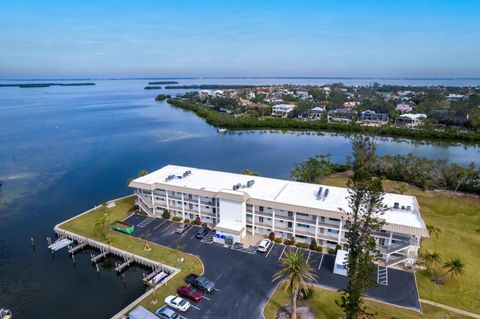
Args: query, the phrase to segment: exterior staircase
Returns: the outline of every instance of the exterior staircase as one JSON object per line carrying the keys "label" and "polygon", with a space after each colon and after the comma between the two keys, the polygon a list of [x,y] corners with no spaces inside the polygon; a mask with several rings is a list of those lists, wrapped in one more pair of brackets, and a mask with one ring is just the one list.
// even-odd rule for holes
{"label": "exterior staircase", "polygon": [[389,268],[378,265],[377,266],[377,283],[381,285],[387,286],[388,284],[388,269]]}

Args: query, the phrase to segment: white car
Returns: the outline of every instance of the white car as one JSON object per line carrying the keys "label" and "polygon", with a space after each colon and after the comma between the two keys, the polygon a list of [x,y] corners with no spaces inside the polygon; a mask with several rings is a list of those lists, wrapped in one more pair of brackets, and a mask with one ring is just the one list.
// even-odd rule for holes
{"label": "white car", "polygon": [[261,252],[266,252],[270,246],[272,242],[268,239],[264,239],[259,243],[258,247],[258,251]]}
{"label": "white car", "polygon": [[166,296],[165,302],[167,305],[182,312],[188,310],[190,306],[190,303],[184,299],[178,296],[174,296],[172,295],[167,297]]}

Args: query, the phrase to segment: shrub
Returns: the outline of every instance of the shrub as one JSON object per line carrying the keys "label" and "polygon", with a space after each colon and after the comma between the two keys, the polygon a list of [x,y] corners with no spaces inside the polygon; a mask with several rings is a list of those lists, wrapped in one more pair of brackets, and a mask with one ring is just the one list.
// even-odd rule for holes
{"label": "shrub", "polygon": [[316,251],[321,252],[323,252],[323,247],[321,246],[317,246]]}
{"label": "shrub", "polygon": [[169,211],[166,209],[165,208],[162,214],[162,218],[166,219],[170,219],[171,215]]}
{"label": "shrub", "polygon": [[300,297],[305,300],[309,299],[313,296],[314,292],[314,290],[310,288],[306,289],[301,289],[300,292]]}
{"label": "shrub", "polygon": [[317,242],[316,240],[312,238],[310,245],[309,249],[310,248],[312,250],[316,250],[318,246]]}
{"label": "shrub", "polygon": [[178,216],[174,216],[172,219],[172,220],[177,222],[182,221],[182,218]]}
{"label": "shrub", "polygon": [[202,223],[199,217],[197,217],[193,223],[193,224],[197,225],[201,225]]}
{"label": "shrub", "polygon": [[271,231],[268,238],[272,241],[275,241],[275,234],[272,230],[272,233]]}
{"label": "shrub", "polygon": [[291,245],[292,244],[290,240],[289,239],[285,239],[283,243],[286,245]]}
{"label": "shrub", "polygon": [[280,243],[278,244],[282,243],[282,238],[275,238],[274,242],[275,240],[275,243]]}
{"label": "shrub", "polygon": [[328,254],[333,255],[337,254],[336,253],[335,249],[329,248],[328,250]]}
{"label": "shrub", "polygon": [[204,228],[208,228],[208,223],[204,222],[203,224],[202,222],[202,227]]}
{"label": "shrub", "polygon": [[290,237],[290,240],[289,238],[291,245],[295,245],[295,238],[294,237]]}
{"label": "shrub", "polygon": [[184,221],[182,222],[186,223],[190,223],[190,219],[186,219],[188,218],[184,219]]}
{"label": "shrub", "polygon": [[301,242],[299,242],[294,245],[299,248],[303,248],[305,249],[309,247],[309,244]]}

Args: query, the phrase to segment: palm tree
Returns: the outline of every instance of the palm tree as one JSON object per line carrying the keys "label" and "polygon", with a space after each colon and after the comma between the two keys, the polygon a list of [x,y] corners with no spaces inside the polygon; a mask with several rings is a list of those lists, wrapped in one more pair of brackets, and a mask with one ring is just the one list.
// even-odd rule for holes
{"label": "palm tree", "polygon": [[427,223],[426,227],[429,234],[431,236],[435,235],[436,238],[438,238],[438,237],[441,232],[441,230],[435,226],[431,225],[428,225]]}
{"label": "palm tree", "polygon": [[272,282],[282,279],[280,284],[285,290],[285,292],[290,292],[291,304],[291,319],[296,319],[296,303],[299,293],[302,289],[307,290],[311,287],[313,282],[316,282],[317,277],[308,263],[303,253],[296,251],[287,251],[281,261],[282,269],[273,275]]}
{"label": "palm tree", "polygon": [[104,212],[103,214],[98,217],[95,221],[95,226],[94,224],[95,232],[100,236],[101,240],[105,241],[109,244],[109,237],[110,227],[111,221],[108,219],[109,213],[107,209],[103,208]]}
{"label": "palm tree", "polygon": [[444,263],[443,268],[448,270],[443,274],[442,274],[441,278],[444,278],[449,272],[452,278],[455,275],[460,275],[464,273],[464,265],[463,261],[459,258],[454,258]]}
{"label": "palm tree", "polygon": [[431,253],[427,251],[426,252],[423,256],[423,260],[425,264],[429,270],[431,275],[431,279],[434,280],[435,278],[433,269],[435,265],[436,265],[440,264],[441,260],[441,257],[438,253],[434,252]]}

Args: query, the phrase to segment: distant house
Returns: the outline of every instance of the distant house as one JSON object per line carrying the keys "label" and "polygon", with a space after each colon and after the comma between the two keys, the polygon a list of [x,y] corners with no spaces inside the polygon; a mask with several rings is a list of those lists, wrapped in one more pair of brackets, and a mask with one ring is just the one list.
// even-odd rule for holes
{"label": "distant house", "polygon": [[376,113],[375,111],[367,110],[362,112],[361,113],[361,118],[360,116],[361,121],[365,122],[374,123],[384,123],[388,122],[388,114],[386,113]]}
{"label": "distant house", "polygon": [[272,115],[275,116],[287,117],[289,113],[293,111],[294,110],[296,106],[292,104],[278,104],[272,106]]}
{"label": "distant house", "polygon": [[325,112],[326,108],[324,105],[320,105],[320,106],[315,107],[310,110],[309,113],[309,118],[314,119],[321,119],[324,112]]}
{"label": "distant house", "polygon": [[408,126],[413,127],[422,124],[427,117],[427,115],[420,113],[416,114],[406,113],[408,114],[403,114],[397,117],[396,121],[395,119],[395,124],[399,126]]}
{"label": "distant house", "polygon": [[465,98],[465,96],[460,94],[449,94],[446,98],[448,99],[446,100],[453,101],[459,101]]}
{"label": "distant house", "polygon": [[343,106],[345,107],[343,108],[350,109],[354,108],[360,104],[360,102],[354,101],[346,101],[348,102],[344,102]]}
{"label": "distant house", "polygon": [[263,100],[268,103],[275,104],[279,103],[283,103],[285,101],[282,99],[277,97],[274,97],[270,98]]}
{"label": "distant house", "polygon": [[346,109],[336,109],[328,111],[328,118],[329,122],[335,122],[350,123],[352,120],[352,113],[350,110]]}
{"label": "distant house", "polygon": [[402,113],[412,112],[413,109],[411,105],[406,103],[401,103],[396,105],[396,110],[401,112]]}
{"label": "distant house", "polygon": [[434,121],[440,123],[438,124],[451,125],[458,125],[462,126],[467,124],[469,119],[469,115],[467,114],[458,114],[452,111],[444,110],[436,110],[433,115],[433,119]]}
{"label": "distant house", "polygon": [[300,97],[298,98],[305,99],[309,97],[309,96],[308,92],[304,91],[296,91],[295,94],[295,96]]}

